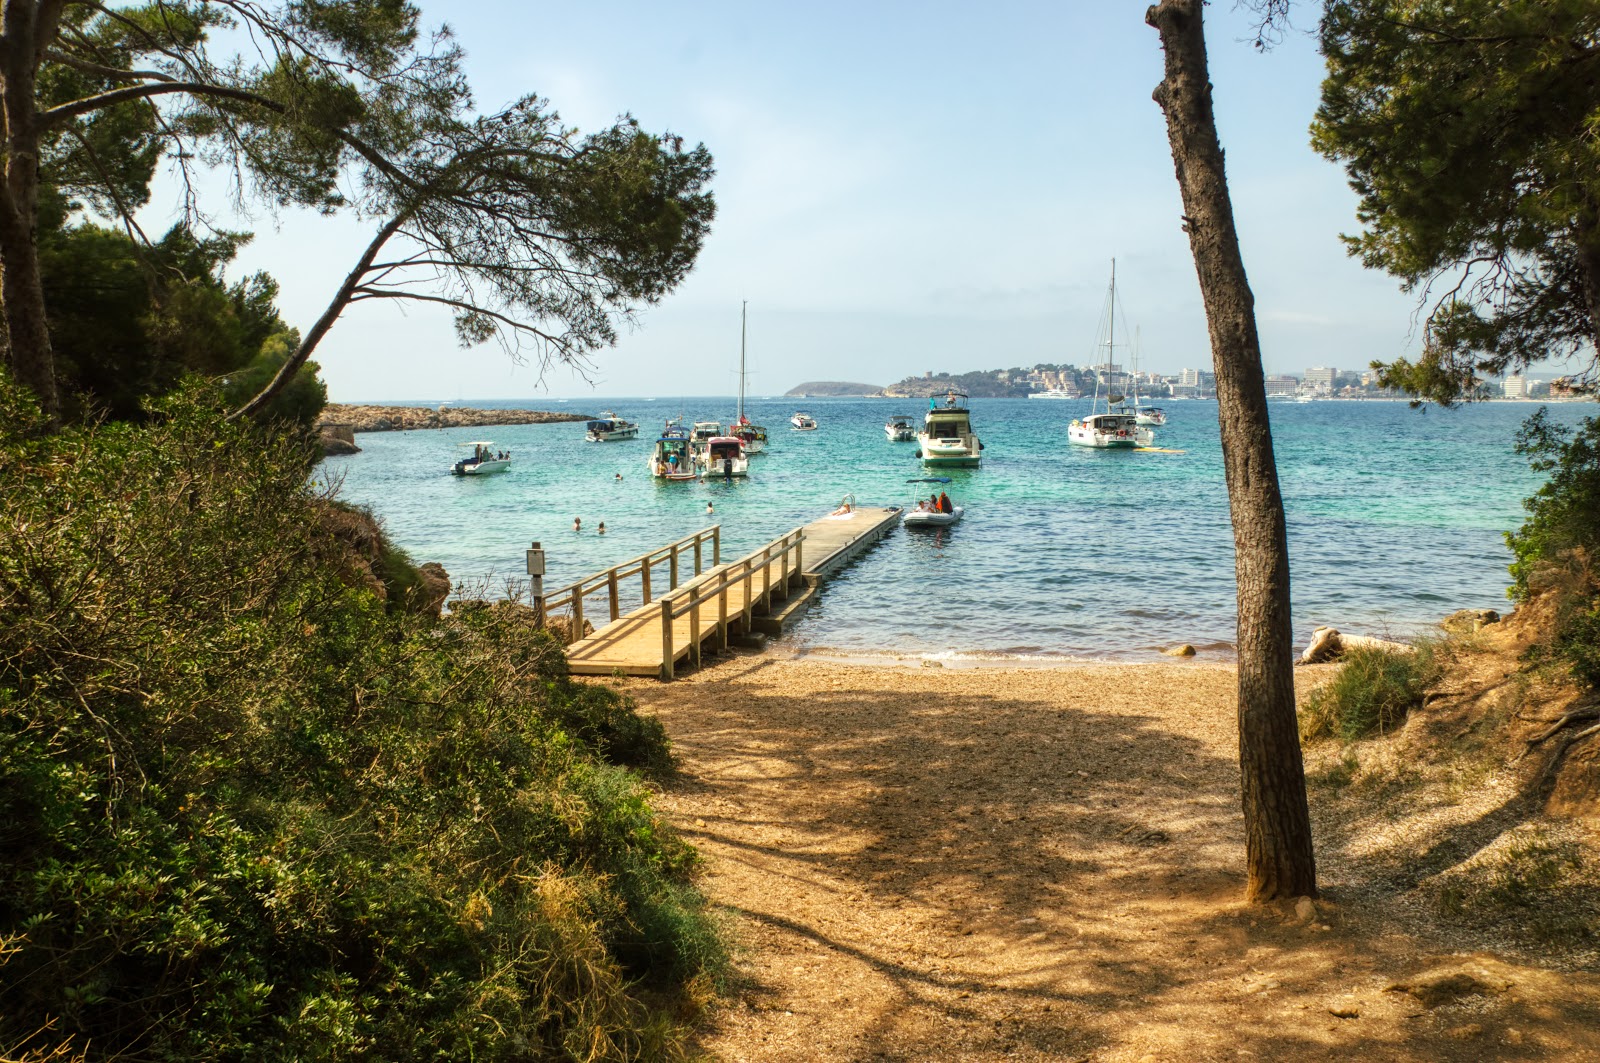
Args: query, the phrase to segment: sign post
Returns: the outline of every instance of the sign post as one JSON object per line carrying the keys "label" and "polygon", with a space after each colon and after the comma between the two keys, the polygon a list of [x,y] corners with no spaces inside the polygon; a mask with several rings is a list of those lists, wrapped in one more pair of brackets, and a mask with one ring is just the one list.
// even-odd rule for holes
{"label": "sign post", "polygon": [[526,553],[526,570],[529,577],[530,595],[538,624],[543,625],[545,621],[544,611],[543,578],[545,571],[545,553],[539,541],[533,541]]}

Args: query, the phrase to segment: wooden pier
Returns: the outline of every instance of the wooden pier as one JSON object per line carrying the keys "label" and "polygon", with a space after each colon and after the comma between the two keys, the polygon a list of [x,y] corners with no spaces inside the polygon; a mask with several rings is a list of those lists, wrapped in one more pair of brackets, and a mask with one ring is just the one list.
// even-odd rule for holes
{"label": "wooden pier", "polygon": [[[894,528],[903,514],[899,508],[861,507],[846,516],[829,516],[799,528],[728,564],[720,564],[720,525],[559,589],[544,599],[546,616],[564,609],[573,615],[569,630],[576,635],[584,631],[584,597],[605,592],[610,622],[568,645],[569,670],[578,675],[629,674],[672,679],[681,661],[698,667],[708,642],[715,652],[728,649],[730,635],[781,631],[784,624],[798,616],[822,582]],[[641,577],[643,604],[623,615],[621,581],[636,575]],[[669,565],[667,591],[652,601],[651,570]],[[680,584],[680,556],[693,552],[695,573]],[[705,542],[712,546],[712,567],[702,570]]]}

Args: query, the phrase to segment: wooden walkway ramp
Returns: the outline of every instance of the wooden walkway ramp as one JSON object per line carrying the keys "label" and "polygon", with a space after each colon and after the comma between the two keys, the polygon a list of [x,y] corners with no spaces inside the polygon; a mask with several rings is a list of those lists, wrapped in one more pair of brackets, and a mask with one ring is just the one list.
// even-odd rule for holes
{"label": "wooden walkway ramp", "polygon": [[[611,622],[567,646],[570,671],[578,675],[629,674],[672,679],[681,661],[698,666],[707,642],[715,651],[727,650],[730,636],[761,630],[775,632],[799,613],[821,582],[890,531],[900,521],[901,509],[864,507],[846,516],[826,517],[796,529],[731,563],[720,565],[720,536],[717,528],[699,534],[714,536],[714,566],[702,572],[700,541],[694,536],[571,585],[544,599],[546,611],[566,606],[577,611],[571,631],[582,632],[583,596],[604,589],[609,595]],[[620,616],[618,578],[640,573],[644,580],[643,605]],[[652,602],[650,594],[649,571],[671,557],[671,589]],[[696,575],[679,585],[677,556],[693,543]]]}

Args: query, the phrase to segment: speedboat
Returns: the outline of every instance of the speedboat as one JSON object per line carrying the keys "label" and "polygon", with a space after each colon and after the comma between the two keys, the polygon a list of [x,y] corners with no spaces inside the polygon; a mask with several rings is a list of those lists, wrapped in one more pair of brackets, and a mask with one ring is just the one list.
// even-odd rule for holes
{"label": "speedboat", "polygon": [[473,447],[473,457],[459,459],[451,468],[451,475],[472,476],[485,475],[505,471],[511,465],[509,452],[495,452],[492,441],[475,441],[457,444],[462,447]]}
{"label": "speedboat", "polygon": [[705,476],[719,476],[724,478],[743,477],[748,475],[748,459],[741,440],[732,436],[718,436],[707,440],[703,448],[695,454]]}
{"label": "speedboat", "polygon": [[[964,506],[952,504],[943,509],[941,503],[949,503],[948,495],[943,492],[942,486],[952,483],[950,477],[922,477],[905,481],[911,485],[916,485],[913,490],[914,500],[907,507],[901,522],[911,527],[943,527],[959,522],[964,514]],[[920,497],[924,489],[932,493],[930,498]]]}
{"label": "speedboat", "polygon": [[816,430],[818,426],[814,418],[806,412],[798,411],[789,419],[793,429],[799,431],[809,431]]}
{"label": "speedboat", "polygon": [[885,434],[891,442],[913,441],[917,435],[912,416],[908,415],[892,415],[884,426]]}
{"label": "speedboat", "polygon": [[597,442],[635,438],[638,433],[638,424],[615,416],[611,411],[605,411],[601,418],[587,422],[587,430],[586,437],[588,441]]}
{"label": "speedboat", "polygon": [[652,475],[657,478],[672,481],[684,481],[696,479],[696,474],[688,436],[680,427],[674,432],[673,427],[669,424],[655,444],[647,465]]}
{"label": "speedboat", "polygon": [[922,432],[918,435],[919,453],[924,464],[939,466],[976,466],[980,464],[983,445],[971,428],[970,413],[967,407],[968,395],[951,389],[942,399],[931,397]]}

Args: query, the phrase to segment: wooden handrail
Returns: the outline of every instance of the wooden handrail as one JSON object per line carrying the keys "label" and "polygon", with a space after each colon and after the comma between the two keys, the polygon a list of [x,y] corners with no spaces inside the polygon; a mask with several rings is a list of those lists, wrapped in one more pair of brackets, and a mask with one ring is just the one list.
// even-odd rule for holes
{"label": "wooden handrail", "polygon": [[[727,590],[743,581],[748,588],[758,568],[766,574],[775,565],[781,565],[784,570],[780,585],[787,588],[790,574],[801,572],[804,529],[797,528],[726,566],[713,569],[708,575],[678,591],[663,595],[660,600],[663,658],[662,679],[673,679],[675,651],[672,622],[687,613],[690,617],[690,652],[698,666],[700,652],[699,607],[714,598],[719,601],[717,623],[719,648],[727,648]],[[742,614],[747,629],[753,602],[747,600]],[[770,576],[763,576],[764,587],[770,595]],[[791,552],[795,556],[792,566],[789,561]]]}
{"label": "wooden handrail", "polygon": [[544,596],[543,606],[546,617],[559,608],[569,608],[573,615],[573,638],[582,638],[584,598],[603,590],[608,593],[608,619],[616,619],[619,614],[619,581],[637,575],[641,577],[644,604],[649,604],[652,596],[651,568],[664,562],[668,563],[670,571],[669,589],[677,588],[680,568],[678,561],[679,555],[692,550],[696,560],[694,572],[698,576],[701,572],[702,544],[708,540],[712,543],[713,557],[720,557],[720,524],[706,528],[661,547],[559,588]]}

